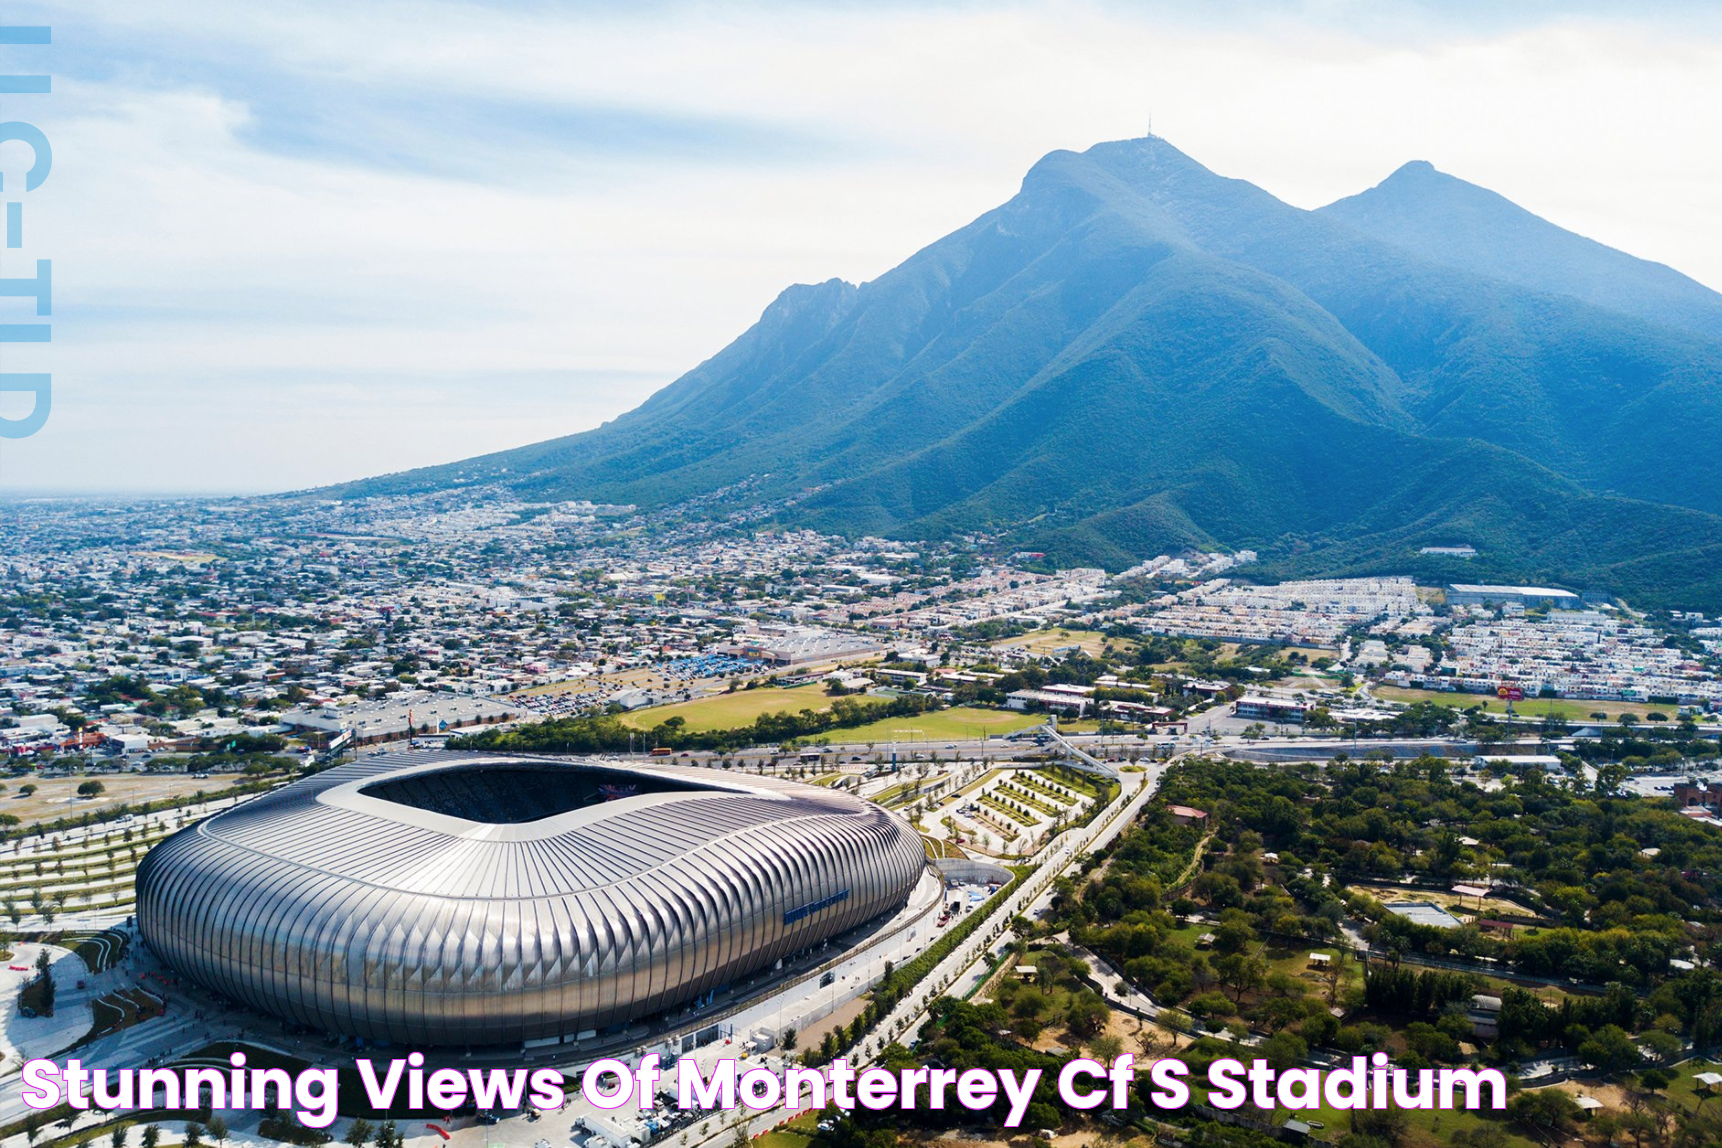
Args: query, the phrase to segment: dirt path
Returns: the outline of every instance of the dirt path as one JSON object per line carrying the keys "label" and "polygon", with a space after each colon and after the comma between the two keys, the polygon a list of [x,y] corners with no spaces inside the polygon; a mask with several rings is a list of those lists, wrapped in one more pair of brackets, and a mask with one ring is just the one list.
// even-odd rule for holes
{"label": "dirt path", "polygon": [[1185,869],[1171,886],[1172,889],[1180,889],[1193,878],[1199,867],[1206,848],[1213,838],[1215,833],[1210,832],[1199,841],[1193,853],[1192,859]]}

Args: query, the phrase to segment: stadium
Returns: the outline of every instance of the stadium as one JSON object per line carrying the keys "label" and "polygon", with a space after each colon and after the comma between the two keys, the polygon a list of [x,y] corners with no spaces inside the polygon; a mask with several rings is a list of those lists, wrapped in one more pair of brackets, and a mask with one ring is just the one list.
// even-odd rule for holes
{"label": "stadium", "polygon": [[904,906],[925,865],[923,843],[908,824],[874,805],[819,787],[703,769],[437,751],[379,756],[320,773],[182,830],[148,853],[137,874],[137,918],[142,937],[159,957],[201,986],[257,1010],[320,1030],[417,1046],[495,1046],[580,1037],[668,1010]]}

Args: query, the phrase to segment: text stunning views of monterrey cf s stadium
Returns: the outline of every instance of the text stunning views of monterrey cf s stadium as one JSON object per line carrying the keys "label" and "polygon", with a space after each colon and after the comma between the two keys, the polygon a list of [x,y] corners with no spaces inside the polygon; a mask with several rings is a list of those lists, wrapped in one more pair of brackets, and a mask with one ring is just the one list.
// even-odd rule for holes
{"label": "text stunning views of monterrey cf s stadium", "polygon": [[139,927],[152,950],[189,978],[252,1008],[323,1030],[417,1045],[499,1045],[561,1037],[649,1016],[903,906],[925,866],[922,843],[906,822],[867,802],[822,788],[708,770],[451,753],[384,756],[329,770],[182,830],[148,853],[136,877]]}

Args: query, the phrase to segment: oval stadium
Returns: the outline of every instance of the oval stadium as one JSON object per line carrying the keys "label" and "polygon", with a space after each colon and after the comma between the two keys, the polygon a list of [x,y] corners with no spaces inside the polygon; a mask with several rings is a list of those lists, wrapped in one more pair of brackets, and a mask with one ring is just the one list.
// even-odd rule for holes
{"label": "oval stadium", "polygon": [[494,1046],[572,1037],[670,1009],[904,906],[924,868],[924,846],[910,825],[873,804],[819,787],[704,769],[438,751],[380,756],[317,774],[182,830],[148,853],[137,874],[137,918],[142,937],[159,957],[205,988],[284,1020],[351,1036],[423,1046]]}

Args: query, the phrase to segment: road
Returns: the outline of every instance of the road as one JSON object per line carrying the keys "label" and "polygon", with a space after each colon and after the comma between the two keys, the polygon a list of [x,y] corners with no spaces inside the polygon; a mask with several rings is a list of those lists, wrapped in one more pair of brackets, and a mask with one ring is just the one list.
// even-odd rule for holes
{"label": "road", "polygon": [[[1018,915],[1030,915],[1051,902],[1054,882],[1086,854],[1109,845],[1132,821],[1157,790],[1164,774],[1174,761],[1151,763],[1142,774],[1122,774],[1122,788],[1112,807],[1088,826],[1065,832],[1050,842],[1036,858],[1041,863],[1027,882],[1019,886],[968,939],[934,968],[861,1042],[860,1049],[850,1049],[847,1059],[851,1067],[861,1067],[874,1059],[888,1042],[912,1043],[926,1022],[928,1005],[964,980],[973,981],[977,967],[985,972],[987,958],[1009,943],[1008,922]],[[780,1107],[741,1122],[729,1122],[694,1147],[731,1143],[739,1123],[750,1137],[765,1133],[794,1112]]]}

